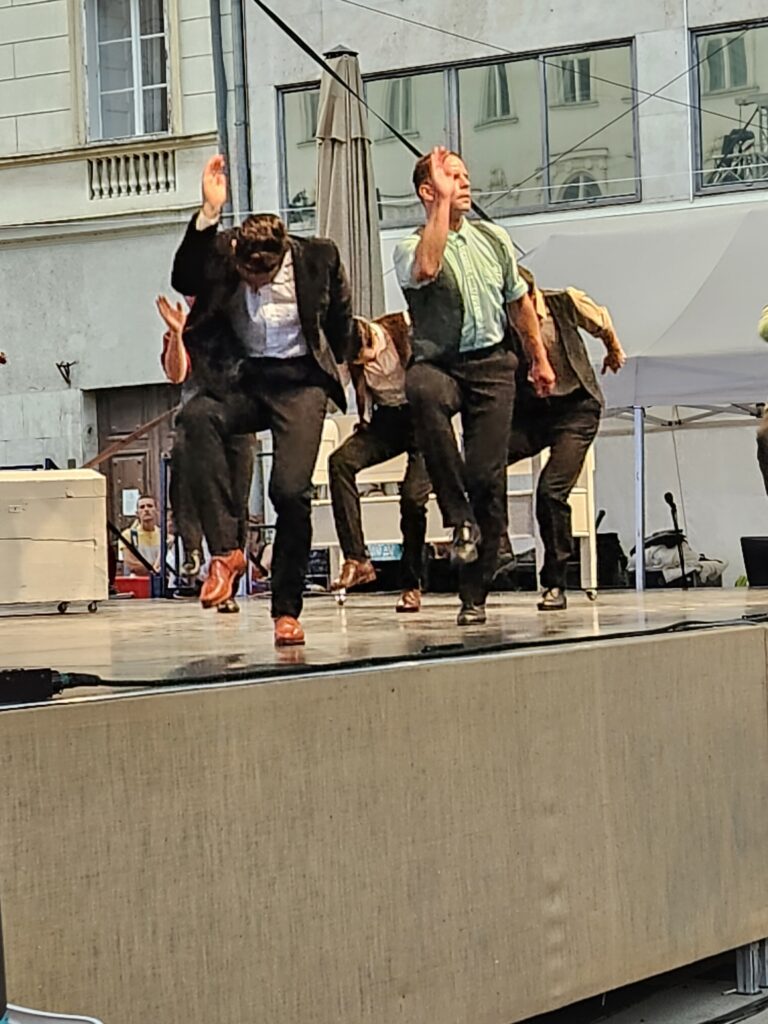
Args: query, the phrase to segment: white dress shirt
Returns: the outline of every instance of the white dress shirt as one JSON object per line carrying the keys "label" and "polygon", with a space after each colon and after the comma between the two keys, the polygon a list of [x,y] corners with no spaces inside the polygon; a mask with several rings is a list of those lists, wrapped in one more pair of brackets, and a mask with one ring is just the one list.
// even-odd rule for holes
{"label": "white dress shirt", "polygon": [[302,330],[297,303],[292,253],[289,249],[274,280],[256,290],[246,287],[245,292],[246,307],[254,328],[250,338],[249,351],[250,356],[286,359],[306,355],[308,350]]}

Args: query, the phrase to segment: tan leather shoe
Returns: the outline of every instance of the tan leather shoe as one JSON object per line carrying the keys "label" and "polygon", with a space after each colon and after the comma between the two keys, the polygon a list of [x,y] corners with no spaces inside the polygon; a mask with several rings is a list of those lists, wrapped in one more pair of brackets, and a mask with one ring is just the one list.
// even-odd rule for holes
{"label": "tan leather shoe", "polygon": [[396,605],[396,612],[401,613],[418,613],[421,609],[421,591],[418,589],[408,589],[403,592]]}
{"label": "tan leather shoe", "polygon": [[212,558],[208,576],[203,585],[200,595],[200,602],[204,608],[216,607],[229,599],[236,591],[239,579],[245,571],[247,563],[243,552],[239,549]]}
{"label": "tan leather shoe", "polygon": [[291,616],[280,616],[274,620],[274,641],[276,647],[282,647],[303,645],[305,642],[305,634],[298,620]]}
{"label": "tan leather shoe", "polygon": [[347,558],[343,564],[339,577],[331,585],[331,591],[337,591],[343,589],[350,589],[376,580],[376,571],[370,560],[361,561]]}

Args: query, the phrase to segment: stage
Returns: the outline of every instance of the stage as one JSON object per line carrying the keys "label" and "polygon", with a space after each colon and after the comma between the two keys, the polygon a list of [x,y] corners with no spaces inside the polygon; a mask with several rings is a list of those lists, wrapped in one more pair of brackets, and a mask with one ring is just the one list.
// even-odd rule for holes
{"label": "stage", "polygon": [[[274,651],[267,600],[245,600],[240,616],[221,616],[181,601],[113,601],[98,611],[7,613],[0,620],[3,669],[53,668],[74,685],[52,701],[0,708],[0,868],[9,992],[16,1002],[89,1012],[111,1024],[205,1020],[291,1024],[509,1024],[768,937],[768,900],[763,879],[768,848],[768,593],[707,590],[601,594],[595,604],[576,592],[566,613],[539,614],[532,594],[494,594],[485,628],[457,628],[455,598],[428,595],[420,616],[396,616],[393,596],[351,596],[342,609],[327,595],[307,599],[307,648]],[[102,686],[79,686],[86,674]]]}
{"label": "stage", "polygon": [[[768,614],[768,591],[701,589],[688,591],[603,592],[595,603],[579,592],[571,593],[567,612],[541,614],[535,609],[536,594],[498,593],[489,598],[487,625],[462,629],[456,625],[457,599],[446,595],[426,595],[422,612],[413,616],[394,613],[396,595],[349,595],[343,608],[329,595],[309,595],[302,620],[309,640],[304,648],[274,650],[267,597],[243,598],[239,616],[205,612],[192,600],[113,600],[102,605],[96,614],[87,613],[85,606],[73,606],[64,616],[49,607],[32,610],[5,609],[0,616],[1,668],[51,668],[74,677],[85,674],[120,687],[234,681],[256,681],[305,670],[338,672],[348,668],[504,650],[514,650],[621,637],[637,639],[672,628],[692,627],[698,622],[711,626]],[[66,690],[58,699],[104,694],[105,688]]]}

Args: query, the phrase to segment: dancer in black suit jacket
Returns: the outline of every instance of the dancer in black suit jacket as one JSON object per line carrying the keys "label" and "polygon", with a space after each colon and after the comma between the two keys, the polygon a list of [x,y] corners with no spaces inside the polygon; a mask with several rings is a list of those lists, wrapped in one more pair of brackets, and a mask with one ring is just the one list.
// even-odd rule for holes
{"label": "dancer in black suit jacket", "polygon": [[290,236],[280,218],[270,214],[250,215],[239,228],[218,232],[218,220],[228,192],[223,158],[217,155],[208,162],[203,174],[203,206],[190,223],[173,263],[172,287],[195,300],[183,339],[194,364],[196,352],[204,352],[208,364],[235,359],[232,386],[226,396],[204,393],[191,399],[178,418],[195,458],[195,486],[200,498],[205,536],[213,558],[210,573],[201,593],[203,607],[213,607],[228,599],[237,578],[245,571],[245,558],[238,546],[238,511],[226,458],[226,441],[233,435],[271,429],[275,454],[268,493],[277,513],[272,579],[272,608],[277,646],[304,643],[304,633],[298,621],[311,541],[311,478],[318,452],[328,397],[344,410],[346,402],[337,367],[347,358],[353,326],[347,278],[334,242]]}

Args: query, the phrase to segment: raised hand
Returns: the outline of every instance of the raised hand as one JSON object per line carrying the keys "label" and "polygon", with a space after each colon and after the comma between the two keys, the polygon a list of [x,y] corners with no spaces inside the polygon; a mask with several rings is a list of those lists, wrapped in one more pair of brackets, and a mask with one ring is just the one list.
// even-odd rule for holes
{"label": "raised hand", "polygon": [[212,219],[218,216],[226,202],[228,186],[225,159],[220,153],[209,159],[203,171],[202,180],[203,210],[206,216]]}
{"label": "raised hand", "polygon": [[180,336],[183,332],[186,321],[186,314],[180,302],[174,306],[165,296],[158,296],[156,299],[156,307],[161,317],[171,333]]}
{"label": "raised hand", "polygon": [[446,169],[446,161],[451,155],[445,146],[438,146],[432,150],[430,158],[430,180],[438,198],[451,201],[457,188],[456,177]]}

